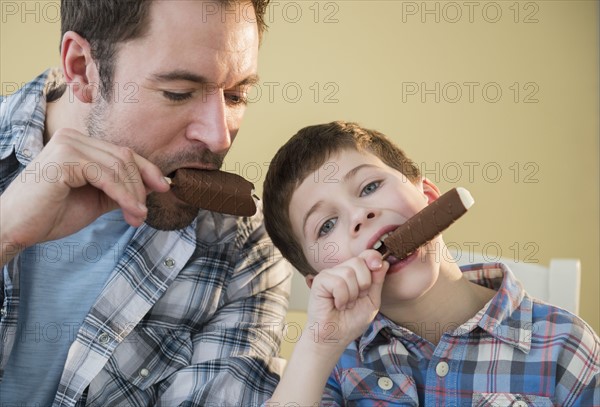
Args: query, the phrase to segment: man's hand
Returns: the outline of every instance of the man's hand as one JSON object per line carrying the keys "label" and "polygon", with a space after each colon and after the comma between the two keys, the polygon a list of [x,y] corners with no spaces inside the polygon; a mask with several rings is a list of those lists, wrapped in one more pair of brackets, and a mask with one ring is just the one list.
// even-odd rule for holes
{"label": "man's hand", "polygon": [[[169,188],[159,168],[128,148],[122,147],[94,138],[88,137],[73,129],[61,129],[55,133],[43,150],[9,186],[0,198],[0,213],[2,257],[0,261],[3,265],[15,255],[16,251],[40,242],[62,238],[78,231],[106,212],[119,208],[123,210],[124,219],[132,226],[140,226],[147,216],[146,195],[152,191],[166,192]],[[7,253],[7,247],[12,249]]]}
{"label": "man's hand", "polygon": [[379,310],[383,283],[389,264],[383,261],[380,253],[375,250],[366,250],[357,257],[352,258],[333,268],[322,270],[313,280],[308,308],[308,321],[307,325],[314,332],[318,332],[314,339],[325,345],[330,344],[339,349],[343,349],[353,340],[364,332],[372,321]]}

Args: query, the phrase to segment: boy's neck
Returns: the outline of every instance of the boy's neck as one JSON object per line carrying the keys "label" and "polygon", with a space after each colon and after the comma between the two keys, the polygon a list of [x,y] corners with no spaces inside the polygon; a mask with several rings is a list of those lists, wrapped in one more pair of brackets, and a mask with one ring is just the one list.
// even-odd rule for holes
{"label": "boy's neck", "polygon": [[437,282],[429,291],[419,298],[409,302],[401,303],[382,311],[386,316],[397,324],[405,327],[421,337],[437,345],[444,333],[454,330],[477,314],[496,293],[494,290],[472,283],[462,276],[462,272],[455,263],[444,263],[441,267]]}

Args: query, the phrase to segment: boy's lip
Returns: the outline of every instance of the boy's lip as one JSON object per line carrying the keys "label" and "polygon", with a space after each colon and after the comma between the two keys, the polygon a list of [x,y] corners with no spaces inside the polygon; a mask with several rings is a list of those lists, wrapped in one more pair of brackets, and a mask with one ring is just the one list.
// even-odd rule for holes
{"label": "boy's lip", "polygon": [[[389,225],[382,228],[369,240],[367,245],[367,249],[373,249],[373,247],[381,238],[383,236],[388,233],[392,232],[397,229],[400,225]],[[378,251],[382,251],[380,247]]]}
{"label": "boy's lip", "polygon": [[421,247],[420,249],[415,250],[412,254],[402,260],[390,264],[390,267],[386,275],[389,275],[397,272],[401,270],[408,264],[413,262],[413,260],[420,256]]}

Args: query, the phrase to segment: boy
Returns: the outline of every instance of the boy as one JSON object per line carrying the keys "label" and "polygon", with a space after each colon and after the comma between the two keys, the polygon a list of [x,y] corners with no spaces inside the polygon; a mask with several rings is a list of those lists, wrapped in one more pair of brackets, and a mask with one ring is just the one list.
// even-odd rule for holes
{"label": "boy", "polygon": [[438,188],[420,174],[416,165],[381,133],[362,128],[353,123],[335,122],[302,129],[278,151],[269,169],[264,186],[264,207],[267,231],[284,256],[304,275],[311,290],[307,324],[270,403],[294,402],[300,405],[354,406],[411,405],[444,406],[585,406],[600,405],[600,341],[588,325],[572,314],[529,297],[507,267],[501,264],[473,265],[462,269],[439,253],[445,249],[441,234],[401,262],[391,257],[384,261],[376,249],[381,239],[441,195]]}

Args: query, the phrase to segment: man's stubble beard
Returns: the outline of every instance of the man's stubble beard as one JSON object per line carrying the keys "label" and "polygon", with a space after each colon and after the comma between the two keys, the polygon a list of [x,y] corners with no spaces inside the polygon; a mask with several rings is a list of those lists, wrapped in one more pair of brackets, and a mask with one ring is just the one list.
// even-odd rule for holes
{"label": "man's stubble beard", "polygon": [[[171,192],[163,193],[152,192],[147,195],[146,202],[148,213],[145,223],[156,229],[168,231],[182,229],[190,225],[198,215],[199,209],[186,204],[176,199]],[[108,103],[104,98],[100,97],[100,101],[95,103],[85,121],[88,135],[114,144],[131,148],[135,152],[148,160],[148,153],[141,150],[140,146],[136,146],[128,140],[117,135],[115,131],[108,130],[102,125],[109,122],[107,117]],[[171,158],[154,157],[152,162],[164,172],[166,168],[178,168],[178,163],[200,162],[217,169],[222,166],[224,155],[215,154],[208,150],[197,152],[187,150]]]}
{"label": "man's stubble beard", "polygon": [[168,203],[166,199],[167,195],[153,192],[147,196],[146,205],[148,209],[148,214],[145,223],[156,229],[168,231],[182,229],[190,225],[198,215],[199,209],[188,205],[173,203],[172,197]]}

